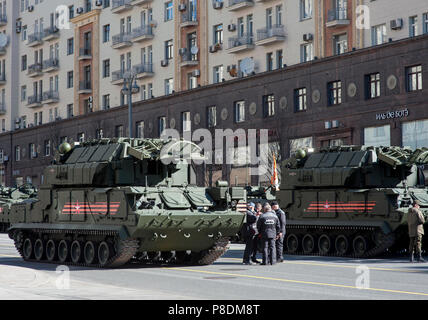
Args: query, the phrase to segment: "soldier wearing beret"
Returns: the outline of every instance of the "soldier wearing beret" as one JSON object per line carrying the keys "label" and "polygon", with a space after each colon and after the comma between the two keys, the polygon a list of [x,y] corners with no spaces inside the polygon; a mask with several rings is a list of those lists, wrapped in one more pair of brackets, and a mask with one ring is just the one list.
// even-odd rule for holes
{"label": "soldier wearing beret", "polygon": [[414,262],[414,251],[416,251],[417,259],[420,263],[426,261],[422,258],[421,251],[421,247],[422,237],[424,234],[424,229],[423,225],[425,221],[424,217],[420,209],[420,202],[417,200],[415,200],[412,208],[409,207],[407,220],[408,224],[408,228],[410,240],[409,248],[410,258],[410,262]]}

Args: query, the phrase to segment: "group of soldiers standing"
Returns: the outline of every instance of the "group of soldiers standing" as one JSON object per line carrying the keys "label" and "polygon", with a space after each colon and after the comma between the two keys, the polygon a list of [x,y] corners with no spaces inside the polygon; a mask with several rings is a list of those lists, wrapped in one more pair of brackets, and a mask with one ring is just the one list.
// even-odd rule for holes
{"label": "group of soldiers standing", "polygon": [[261,265],[275,264],[275,263],[283,261],[283,242],[285,235],[286,217],[284,212],[279,207],[278,203],[275,201],[270,204],[266,202],[262,207],[261,203],[254,204],[253,202],[247,204],[246,223],[244,226],[243,233],[246,246],[244,251],[243,264],[250,265],[254,263],[260,263],[256,257],[259,246],[259,243],[262,251],[262,260]]}
{"label": "group of soldiers standing", "polygon": [[[286,232],[286,217],[284,211],[281,210],[277,202],[273,201],[270,205],[267,201],[263,206],[259,201],[256,205],[252,202],[247,204],[246,221],[242,233],[246,243],[243,259],[243,264],[250,265],[254,263],[260,264],[256,257],[259,247],[262,249],[262,265],[274,264],[283,261],[283,243]],[[420,262],[426,262],[422,257],[421,243],[424,232],[424,226],[425,220],[420,208],[420,202],[415,200],[413,206],[408,210],[407,223],[408,221],[409,242],[410,262],[415,262],[414,253],[416,251],[416,260]]]}

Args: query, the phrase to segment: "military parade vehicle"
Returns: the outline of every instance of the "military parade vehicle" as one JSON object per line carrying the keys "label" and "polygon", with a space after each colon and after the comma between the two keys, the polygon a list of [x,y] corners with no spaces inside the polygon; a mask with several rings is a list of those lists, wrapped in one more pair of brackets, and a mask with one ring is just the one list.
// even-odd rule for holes
{"label": "military parade vehicle", "polygon": [[300,149],[290,158],[281,163],[281,181],[280,188],[275,195],[281,207],[287,213],[287,222],[285,244],[287,254],[308,254],[362,257],[372,257],[388,251],[402,250],[408,247],[408,237],[406,219],[408,210],[415,200],[419,200],[425,217],[428,211],[428,190],[423,172],[423,165],[428,164],[428,149],[424,148],[413,151],[407,148],[389,147],[342,146],[323,148],[317,151]]}
{"label": "military parade vehicle", "polygon": [[218,181],[215,187],[198,187],[194,184],[195,170],[189,158],[201,158],[201,149],[195,144],[181,140],[174,140],[117,138],[113,139],[100,139],[87,142],[61,145],[53,163],[44,170],[44,183],[40,186],[37,197],[6,205],[10,206],[8,217],[10,225],[9,235],[14,241],[17,250],[25,260],[102,267],[117,267],[132,260],[151,263],[160,262],[165,263],[170,262],[203,265],[211,264],[227,250],[230,236],[235,235],[241,228],[245,216],[238,209],[246,200],[245,188],[229,186],[227,182]]}
{"label": "military parade vehicle", "polygon": [[32,186],[28,184],[24,184],[24,185],[17,187],[12,188],[0,186],[0,233],[6,233],[9,227],[10,227],[9,216],[11,205],[15,203],[19,203],[23,201],[31,202],[35,198],[37,194],[37,190]]}

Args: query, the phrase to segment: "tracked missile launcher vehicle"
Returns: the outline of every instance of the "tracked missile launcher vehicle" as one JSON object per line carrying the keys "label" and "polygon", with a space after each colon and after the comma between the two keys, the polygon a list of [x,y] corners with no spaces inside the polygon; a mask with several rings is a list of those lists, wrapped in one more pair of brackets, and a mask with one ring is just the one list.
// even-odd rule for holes
{"label": "tracked missile launcher vehicle", "polygon": [[182,141],[164,141],[157,139],[121,139],[104,139],[73,145],[65,143],[61,145],[55,163],[44,169],[44,184],[40,186],[37,198],[12,204],[9,215],[9,235],[14,241],[17,250],[25,260],[102,267],[117,267],[131,260],[150,263],[159,262],[165,263],[169,262],[204,265],[212,263],[227,250],[230,238],[242,227],[244,215],[237,209],[241,203],[245,203],[245,188],[228,187],[227,182],[218,182],[216,187],[206,188],[193,185],[194,169],[183,156],[185,154],[193,159],[201,156],[201,149],[193,143]]}
{"label": "tracked missile launcher vehicle", "polygon": [[26,184],[19,187],[12,188],[0,186],[0,233],[5,233],[10,226],[9,217],[11,205],[17,203],[26,202],[30,202],[34,201],[37,194],[37,190],[31,185]]}
{"label": "tracked missile launcher vehicle", "polygon": [[428,210],[428,189],[425,185],[423,166],[428,163],[428,149],[418,149],[414,151],[405,148],[391,147],[370,147],[342,146],[321,149],[315,152],[306,150],[298,150],[295,155],[281,163],[281,181],[280,190],[276,192],[276,197],[287,216],[285,245],[287,254],[310,254],[361,257],[373,257],[388,251],[408,248],[407,213],[415,200],[422,202],[421,209],[426,217]]}

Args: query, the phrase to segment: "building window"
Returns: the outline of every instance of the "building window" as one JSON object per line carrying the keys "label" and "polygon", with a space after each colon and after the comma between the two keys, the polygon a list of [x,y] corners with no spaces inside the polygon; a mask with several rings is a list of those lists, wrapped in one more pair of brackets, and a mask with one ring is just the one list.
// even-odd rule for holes
{"label": "building window", "polygon": [[44,146],[45,156],[50,156],[51,154],[51,141],[49,140],[45,140],[44,142]]}
{"label": "building window", "polygon": [[21,71],[25,71],[27,68],[27,55],[23,55],[21,59]]}
{"label": "building window", "polygon": [[73,88],[74,78],[74,72],[72,71],[68,71],[67,74],[67,88]]}
{"label": "building window", "polygon": [[103,8],[107,8],[110,7],[110,0],[104,0],[103,3]]}
{"label": "building window", "polygon": [[166,128],[166,117],[163,116],[158,118],[158,130],[159,136],[161,136],[163,132]]}
{"label": "building window", "polygon": [[74,38],[71,38],[67,40],[67,55],[72,55],[74,52]]}
{"label": "building window", "polygon": [[214,31],[213,44],[222,44],[223,42],[223,24],[218,24],[220,25],[216,25],[213,27]]}
{"label": "building window", "polygon": [[313,45],[312,43],[308,43],[306,44],[302,44],[301,47],[301,59],[300,59],[302,63],[305,62],[307,62],[313,60]]}
{"label": "building window", "polygon": [[187,78],[188,86],[188,90],[193,89],[197,87],[197,77],[193,76],[193,74],[192,73],[188,73],[187,77],[188,79]]}
{"label": "building window", "polygon": [[341,104],[342,100],[342,94],[341,81],[336,81],[328,83],[327,87],[328,89],[328,103],[330,106],[335,105]]}
{"label": "building window", "polygon": [[312,0],[300,0],[300,20],[308,19],[312,17]]}
{"label": "building window", "polygon": [[390,141],[390,125],[384,125],[386,126],[372,127],[364,128],[364,145],[369,146],[390,146],[391,142]]}
{"label": "building window", "polygon": [[22,27],[21,38],[22,41],[26,41],[27,39],[27,27],[26,25]]}
{"label": "building window", "polygon": [[223,65],[219,65],[221,66],[215,66],[213,69],[213,81],[214,83],[218,83],[222,81],[223,77]]}
{"label": "building window", "polygon": [[269,94],[271,95],[267,95],[263,96],[263,109],[264,115],[265,117],[274,116],[275,114],[275,99],[273,94]]}
{"label": "building window", "polygon": [[96,129],[96,139],[102,139],[103,137],[103,130],[101,127],[100,129]]}
{"label": "building window", "polygon": [[21,88],[21,101],[25,101],[27,98],[27,88],[24,84]]}
{"label": "building window", "polygon": [[245,101],[236,101],[234,104],[234,108],[235,122],[237,123],[244,122],[245,120]]}
{"label": "building window", "polygon": [[418,21],[417,16],[411,16],[413,17],[409,17],[409,36],[412,37],[417,36],[418,34]]}
{"label": "building window", "polygon": [[415,91],[422,90],[422,67],[423,66],[419,65],[417,66],[407,67],[406,69],[406,73],[407,91],[410,92]]}
{"label": "building window", "polygon": [[190,112],[188,111],[181,113],[182,123],[182,128],[183,132],[186,132],[191,130],[191,125]]}
{"label": "building window", "polygon": [[303,111],[307,109],[307,97],[306,88],[300,88],[294,90],[295,110],[296,112]]}
{"label": "building window", "polygon": [[347,34],[341,34],[343,35],[338,35],[333,37],[333,53],[336,55],[345,53],[347,51],[348,45]]}
{"label": "building window", "polygon": [[277,65],[277,69],[279,69],[283,67],[283,50],[281,49],[282,50],[277,50],[276,53]]}
{"label": "building window", "polygon": [[165,3],[165,21],[169,21],[173,19],[173,1],[169,1]]}
{"label": "building window", "polygon": [[404,122],[402,125],[402,140],[403,146],[407,146],[414,150],[418,148],[426,147],[428,144],[428,118],[423,120]]}
{"label": "building window", "polygon": [[124,129],[123,125],[119,125],[115,127],[115,137],[118,138],[123,137],[124,135]]}
{"label": "building window", "polygon": [[165,41],[165,59],[169,59],[168,60],[173,58],[173,40],[167,40],[169,41]]}
{"label": "building window", "polygon": [[75,18],[74,17],[74,5],[72,5],[68,7],[69,11],[69,19]]}
{"label": "building window", "polygon": [[423,16],[423,32],[424,34],[428,33],[428,13],[424,13]]}
{"label": "building window", "polygon": [[15,161],[20,161],[21,159],[21,155],[20,146],[15,146]]}
{"label": "building window", "polygon": [[73,104],[68,104],[67,107],[67,118],[72,118],[74,115],[73,108]]}
{"label": "building window", "polygon": [[207,108],[207,126],[211,128],[216,126],[217,125],[216,110],[216,106],[211,106]]}
{"label": "building window", "polygon": [[382,44],[386,42],[386,25],[384,24],[381,25],[372,27],[372,45],[378,45]]}
{"label": "building window", "polygon": [[105,59],[107,60],[103,60],[103,78],[109,77],[110,75],[110,59]]}
{"label": "building window", "polygon": [[366,75],[366,99],[372,99],[380,96],[380,85],[381,87],[380,80],[380,73],[376,73],[372,74]]}
{"label": "building window", "polygon": [[271,52],[267,53],[266,54],[266,70],[268,71],[272,71],[273,69],[273,53]]}
{"label": "building window", "polygon": [[136,122],[136,137],[139,138],[144,138],[144,121],[140,121]]}
{"label": "building window", "polygon": [[36,158],[37,157],[37,153],[35,144],[33,143],[32,142],[29,146],[29,158],[32,159]]}
{"label": "building window", "polygon": [[103,99],[102,97],[103,103],[103,109],[106,110],[110,108],[110,94],[103,95]]}
{"label": "building window", "polygon": [[108,24],[103,26],[103,42],[105,43],[110,41],[110,25]]}
{"label": "building window", "polygon": [[77,141],[80,142],[84,142],[85,140],[85,135],[82,131],[82,133],[78,133],[77,137]]}
{"label": "building window", "polygon": [[172,93],[173,89],[173,78],[169,78],[171,79],[166,79],[165,82],[165,95],[173,94]]}

